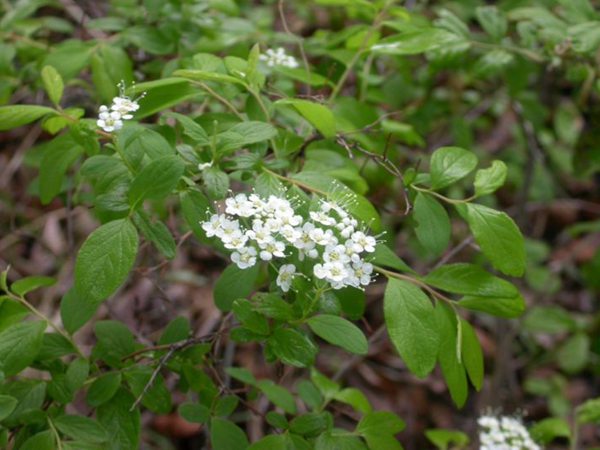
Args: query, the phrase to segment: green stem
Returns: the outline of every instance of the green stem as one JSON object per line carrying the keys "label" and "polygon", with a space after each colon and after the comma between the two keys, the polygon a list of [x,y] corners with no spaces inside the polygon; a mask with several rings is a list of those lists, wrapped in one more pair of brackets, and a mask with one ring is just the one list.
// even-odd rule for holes
{"label": "green stem", "polygon": [[57,449],[58,450],[62,450],[63,448],[59,433],[58,432],[51,419],[48,416],[47,421],[49,425],[49,426],[52,431],[56,441]]}
{"label": "green stem", "polygon": [[319,195],[328,196],[328,193],[326,192],[310,186],[300,181],[289,178],[285,176],[279,174],[264,167],[263,166],[262,170],[267,173],[271,174],[277,178],[287,182],[293,184],[306,190],[312,192],[319,194]]}
{"label": "green stem", "polygon": [[452,306],[454,302],[449,298],[440,293],[434,289],[424,282],[418,279],[413,277],[388,270],[378,266],[374,265],[373,268],[378,272],[388,277],[394,278],[409,282],[421,288],[426,291],[431,295],[436,298],[445,302],[446,302]]}
{"label": "green stem", "polygon": [[452,199],[444,196],[430,189],[420,187],[411,183],[410,187],[420,192],[424,192],[434,196],[448,203],[453,204],[462,204],[467,203],[475,199],[477,197],[474,195],[465,199]]}

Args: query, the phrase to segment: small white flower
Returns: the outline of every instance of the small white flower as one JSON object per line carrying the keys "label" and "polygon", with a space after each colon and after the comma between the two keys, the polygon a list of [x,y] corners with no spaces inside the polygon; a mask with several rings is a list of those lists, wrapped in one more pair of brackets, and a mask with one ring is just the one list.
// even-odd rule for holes
{"label": "small white flower", "polygon": [[296,268],[294,264],[285,264],[280,267],[278,276],[276,280],[276,284],[285,292],[288,292],[291,286],[293,279],[296,274],[295,272]]}
{"label": "small white flower", "polygon": [[343,245],[328,245],[325,249],[323,256],[323,260],[326,262],[337,262],[346,263],[350,261],[350,258],[346,252],[346,247]]}
{"label": "small white flower", "polygon": [[316,244],[324,246],[337,244],[337,239],[333,234],[332,230],[324,230],[321,228],[315,228],[309,231],[309,236]]}
{"label": "small white flower", "polygon": [[240,230],[240,223],[236,220],[224,219],[220,227],[216,232],[216,236],[219,237],[224,244],[231,242],[232,238],[235,237]]}
{"label": "small white flower", "polygon": [[139,104],[135,101],[130,99],[129,97],[122,96],[120,97],[114,97],[112,107],[111,105],[111,110],[119,113],[122,117],[124,119],[128,120],[133,118],[132,112],[136,112],[139,108]]}
{"label": "small white flower", "polygon": [[116,131],[122,128],[123,124],[121,115],[115,111],[109,111],[105,105],[102,105],[99,109],[99,118],[96,124],[106,132],[111,132]]}
{"label": "small white flower", "polygon": [[309,213],[310,217],[313,221],[317,222],[325,226],[332,226],[336,225],[336,220],[332,217],[321,211],[316,212],[314,211],[310,211]]}
{"label": "small white flower", "polygon": [[246,233],[249,238],[255,240],[259,245],[263,245],[272,242],[274,238],[271,233],[271,229],[267,226],[260,220],[255,220],[253,223],[252,229],[247,231]]}
{"label": "small white flower", "polygon": [[246,242],[248,241],[248,237],[238,229],[233,232],[229,237],[228,235],[228,241],[224,243],[224,246],[229,249],[240,249],[245,246]]}
{"label": "small white flower", "polygon": [[278,66],[282,66],[291,68],[295,68],[299,66],[299,64],[295,58],[286,54],[284,49],[280,46],[277,50],[269,49],[266,50],[265,53],[260,55],[259,59],[263,61],[270,67]]}
{"label": "small white flower", "polygon": [[213,214],[209,221],[202,222],[201,225],[205,232],[208,237],[216,236],[220,231],[224,220],[226,220],[225,216],[216,214]]}
{"label": "small white flower", "polygon": [[375,251],[376,241],[374,237],[366,235],[364,232],[358,231],[353,233],[351,237],[352,241],[355,243],[355,247],[358,253],[365,251],[370,253]]}
{"label": "small white flower", "polygon": [[281,242],[277,241],[273,241],[267,243],[260,246],[261,250],[259,254],[260,258],[265,261],[270,261],[274,257],[284,257],[285,244]]}
{"label": "small white flower", "polygon": [[233,252],[231,256],[231,260],[241,269],[245,269],[253,266],[256,264],[257,258],[256,259],[257,252],[255,248],[251,247],[244,247],[234,252]]}
{"label": "small white flower", "polygon": [[206,163],[200,163],[198,166],[198,170],[202,172],[203,171],[211,167],[212,167],[212,162],[208,162]]}
{"label": "small white flower", "polygon": [[284,225],[280,230],[279,232],[281,236],[283,236],[286,240],[292,244],[295,244],[296,241],[301,238],[302,234],[302,233],[301,229],[297,228],[292,227],[294,226],[288,225]]}

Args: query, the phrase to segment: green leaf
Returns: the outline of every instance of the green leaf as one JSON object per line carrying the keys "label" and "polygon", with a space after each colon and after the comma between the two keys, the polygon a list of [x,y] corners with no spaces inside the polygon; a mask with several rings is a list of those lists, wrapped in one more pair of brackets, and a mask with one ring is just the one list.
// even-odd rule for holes
{"label": "green leaf", "polygon": [[336,134],[336,125],[335,118],[332,111],[327,106],[302,99],[283,99],[275,102],[275,105],[288,105],[293,107],[312,125],[326,138],[333,138]]}
{"label": "green leaf", "polygon": [[61,318],[66,330],[72,334],[81,328],[95,313],[98,307],[99,303],[98,301],[86,301],[87,297],[86,296],[78,293],[75,288],[71,288],[62,298],[60,308]]}
{"label": "green leaf", "polygon": [[19,302],[7,299],[4,299],[4,301],[0,301],[0,333],[6,329],[10,326],[20,321],[27,316],[31,311]]}
{"label": "green leaf", "polygon": [[214,289],[214,297],[216,306],[223,311],[230,311],[233,305],[234,300],[248,297],[254,290],[254,286],[259,273],[259,266],[256,265],[247,269],[239,269],[235,264],[231,264],[222,272],[220,277],[216,281]]}
{"label": "green leaf", "polygon": [[109,445],[105,450],[138,450],[139,448],[141,422],[139,409],[130,410],[134,402],[134,397],[125,389],[120,389],[112,398],[111,400],[99,406],[96,411],[97,417],[100,424],[108,431],[109,437],[108,441]]}
{"label": "green leaf", "polygon": [[177,317],[170,322],[165,329],[160,338],[158,342],[159,345],[171,344],[182,341],[188,338],[191,333],[191,329],[190,325],[189,320],[184,317]]}
{"label": "green leaf", "polygon": [[163,115],[166,117],[171,117],[176,119],[183,127],[183,133],[191,139],[198,145],[209,145],[210,141],[208,136],[205,130],[199,124],[189,117],[182,114],[172,112],[168,112]]}
{"label": "green leaf", "polygon": [[432,286],[445,291],[465,295],[483,297],[501,297],[510,298],[518,296],[519,292],[515,286],[508,282],[492,275],[477,265],[465,263],[452,264],[444,265],[434,270],[424,277],[423,281]]}
{"label": "green leaf", "polygon": [[18,296],[24,296],[28,293],[41,287],[45,287],[54,285],[57,280],[51,277],[43,276],[31,276],[29,277],[23,278],[15,282],[11,286],[11,291]]}
{"label": "green leaf", "polygon": [[7,417],[14,411],[18,403],[17,399],[11,396],[7,395],[0,395],[0,421],[4,420]]}
{"label": "green leaf", "polygon": [[107,402],[113,397],[120,387],[122,378],[120,372],[109,372],[98,377],[91,385],[88,391],[86,399],[87,403],[92,407],[95,408]]}
{"label": "green leaf", "polygon": [[42,81],[45,89],[51,101],[57,106],[59,105],[61,99],[63,94],[64,86],[63,81],[61,75],[57,72],[55,68],[51,66],[44,66],[41,72]]}
{"label": "green leaf", "polygon": [[23,125],[30,123],[48,114],[56,114],[56,111],[48,107],[33,105],[12,105],[8,106],[4,106],[0,107],[0,131],[8,130]]}
{"label": "green leaf", "polygon": [[225,198],[227,196],[229,189],[229,179],[228,175],[217,167],[210,167],[202,173],[203,178],[207,193],[212,198],[217,200]]}
{"label": "green leaf", "polygon": [[202,94],[187,80],[183,78],[169,77],[162,79],[136,84],[128,91],[128,95],[136,95],[146,91],[146,95],[140,103],[140,108],[136,113],[136,118],[140,119],[165,110],[180,103],[193,98],[202,98]]}
{"label": "green leaf", "polygon": [[294,317],[292,306],[282,298],[276,294],[268,293],[258,293],[251,298],[255,303],[254,309],[267,317],[279,320],[288,321]]}
{"label": "green leaf", "polygon": [[453,448],[450,444],[454,444],[460,448],[469,444],[469,437],[464,433],[456,430],[438,429],[429,429],[425,431],[425,435],[429,441],[433,443],[439,450],[447,450]]}
{"label": "green leaf", "polygon": [[506,33],[508,24],[503,12],[499,10],[496,6],[483,6],[475,8],[475,14],[479,23],[488,34],[497,41],[503,38]]}
{"label": "green leaf", "polygon": [[462,345],[458,345],[458,327],[457,318],[453,310],[448,305],[443,302],[438,302],[435,309],[435,313],[434,317],[437,321],[437,327],[440,338],[440,344],[438,357],[444,378],[448,386],[453,401],[459,408],[463,406],[467,398],[468,392],[468,388],[465,368],[462,363],[461,356]]}
{"label": "green leaf", "polygon": [[[91,59],[91,70],[92,80],[101,99],[106,102],[110,102],[114,96],[120,95],[118,85],[122,80],[128,85],[132,84],[133,78],[133,65],[126,51],[119,46],[99,43]],[[139,117],[137,111],[134,116]],[[145,97],[142,103],[146,103]]]}
{"label": "green leaf", "polygon": [[44,336],[44,340],[40,352],[36,358],[40,361],[47,361],[59,358],[63,356],[75,353],[75,348],[72,343],[61,334],[55,333],[46,333]]}
{"label": "green leaf", "polygon": [[177,70],[172,74],[175,76],[193,80],[198,81],[211,81],[229,84],[235,84],[245,86],[243,81],[235,77],[228,75],[216,72],[211,72],[203,70]]}
{"label": "green leaf", "polygon": [[598,398],[589,400],[582,404],[577,407],[576,412],[577,423],[582,425],[592,423],[596,424],[600,423],[600,398]]}
{"label": "green leaf", "polygon": [[516,318],[523,314],[525,310],[525,303],[522,295],[518,295],[510,298],[496,298],[484,297],[464,296],[458,303],[458,305],[464,308],[471,310],[483,312],[499,317],[508,318]]}
{"label": "green leaf", "polygon": [[205,406],[203,404],[187,402],[180,405],[178,409],[179,414],[187,421],[191,423],[207,423],[210,419],[210,409]]}
{"label": "green leaf", "polygon": [[434,256],[439,256],[447,247],[449,243],[451,235],[451,226],[449,216],[445,209],[434,197],[421,192],[417,192],[414,204],[414,217],[417,224],[415,228],[415,233],[419,241],[424,248]]}
{"label": "green leaf", "polygon": [[254,385],[256,384],[256,380],[252,373],[248,370],[243,368],[235,367],[229,367],[224,370],[229,374],[229,375],[245,384]]}
{"label": "green leaf", "polygon": [[246,328],[257,334],[268,335],[270,330],[268,321],[265,316],[254,311],[251,303],[245,299],[239,299],[233,302],[233,309],[236,319]]}
{"label": "green leaf", "polygon": [[445,30],[437,28],[431,28],[427,27],[413,31],[395,35],[380,41],[369,49],[376,54],[405,55],[409,55],[418,54],[437,49],[446,45],[460,42],[460,38],[455,34]]}
{"label": "green leaf", "polygon": [[363,414],[371,413],[372,408],[368,400],[363,392],[358,389],[354,388],[345,388],[336,393],[333,397],[333,399],[340,402],[345,403],[351,406],[357,411]]}
{"label": "green leaf", "polygon": [[522,276],[525,270],[526,255],[523,236],[514,221],[506,214],[482,205],[468,203],[465,208],[466,219],[473,234],[483,253],[497,270],[507,275],[514,276]]}
{"label": "green leaf", "polygon": [[246,146],[271,139],[277,135],[277,129],[270,124],[258,121],[245,121],[237,124],[225,131],[221,133],[217,136],[217,151],[222,154],[234,150],[238,150]]}
{"label": "green leaf", "polygon": [[32,363],[36,357],[42,346],[43,340],[43,334],[48,324],[42,321],[28,321],[15,324],[0,333],[0,369],[7,378],[20,372]]}
{"label": "green leaf", "polygon": [[394,414],[390,412],[380,411],[375,411],[367,414],[361,419],[356,428],[356,432],[363,436],[367,442],[370,449],[385,450],[398,450],[403,449],[394,436],[405,428],[405,423]]}
{"label": "green leaf", "polygon": [[121,367],[122,363],[121,359],[126,356],[134,352],[135,348],[135,343],[133,334],[126,325],[120,322],[112,320],[98,321],[94,326],[94,332],[97,339],[97,343],[93,351],[94,357],[101,359],[113,367]]}
{"label": "green leaf", "polygon": [[474,186],[475,190],[475,195],[478,197],[490,194],[494,192],[505,183],[507,172],[507,167],[505,163],[498,160],[494,160],[489,168],[477,170],[475,174]]}
{"label": "green leaf", "polygon": [[463,178],[476,168],[478,160],[474,153],[458,147],[443,147],[438,149],[432,154],[430,166],[431,182],[431,188],[437,190],[448,186]]}
{"label": "green leaf", "polygon": [[70,134],[64,134],[48,142],[40,165],[40,175],[39,182],[40,198],[43,204],[48,204],[62,191],[65,175],[68,170],[83,153],[84,151],[83,147],[76,143]]}
{"label": "green leaf", "polygon": [[296,414],[296,405],[294,397],[290,394],[288,390],[283,387],[276,384],[271,380],[261,380],[256,383],[256,385],[272,403],[281,408],[288,414]]}
{"label": "green leaf", "polygon": [[56,450],[56,444],[54,435],[51,430],[47,430],[36,434],[31,437],[24,442],[19,448],[19,450]]}
{"label": "green leaf", "polygon": [[484,362],[482,350],[477,336],[474,330],[468,322],[463,319],[460,322],[462,339],[461,344],[461,351],[462,361],[473,386],[479,391],[482,386],[484,375]]}
{"label": "green leaf", "polygon": [[590,343],[589,337],[583,333],[576,333],[565,341],[558,349],[556,353],[556,359],[559,366],[566,372],[572,374],[576,373],[584,369],[587,364],[589,359]]}
{"label": "green leaf", "polygon": [[331,81],[327,78],[314,72],[307,72],[307,70],[303,68],[290,68],[282,66],[277,66],[273,68],[277,73],[281,74],[294,80],[299,81],[308,85],[313,86],[320,87],[318,86],[332,85]]}
{"label": "green leaf", "polygon": [[151,221],[148,215],[143,210],[138,210],[133,217],[134,222],[141,232],[144,237],[154,244],[157,249],[167,258],[170,259],[174,258],[176,251],[176,243],[171,233],[165,224],[160,221]]}
{"label": "green leaf", "polygon": [[133,179],[129,192],[129,202],[134,208],[144,200],[148,199],[155,200],[160,200],[170,194],[177,185],[185,169],[183,161],[178,156],[165,156],[154,160],[144,167],[140,173]]}
{"label": "green leaf", "polygon": [[[154,380],[142,397],[142,405],[157,414],[167,414],[171,411],[172,405],[171,393],[166,387],[163,376],[159,374]],[[150,382],[153,373],[153,369],[147,366],[137,366],[124,372],[124,375],[131,389],[132,394],[136,397],[140,397]]]}
{"label": "green leaf", "polygon": [[213,408],[213,415],[217,417],[227,417],[233,414],[237,408],[239,404],[239,397],[233,394],[231,395],[226,395],[222,396],[217,400],[216,404]]}
{"label": "green leaf", "polygon": [[363,442],[357,437],[347,434],[346,430],[338,430],[334,429],[321,434],[316,440],[314,444],[314,450],[367,450],[367,449]]}
{"label": "green leaf", "polygon": [[75,439],[90,443],[102,443],[108,441],[108,435],[106,431],[97,421],[84,416],[68,415],[63,415],[53,420],[54,424],[59,431],[68,436]]}
{"label": "green leaf", "polygon": [[363,355],[367,354],[368,350],[368,345],[367,340],[362,331],[356,326],[347,320],[338,316],[327,314],[322,314],[309,318],[307,323],[313,332],[326,341],[334,345],[341,347],[349,352],[356,354]]}
{"label": "green leaf", "polygon": [[117,145],[123,149],[122,152],[129,165],[133,167],[135,174],[139,171],[144,160],[145,155],[151,160],[155,160],[167,156],[172,156],[176,153],[174,148],[160,133],[133,123],[131,125],[122,129],[117,136]]}
{"label": "green leaf", "polygon": [[316,356],[318,349],[309,337],[294,329],[288,328],[278,328],[268,340],[268,344],[273,353],[283,362],[290,365],[298,367],[304,367],[312,365]]}
{"label": "green leaf", "polygon": [[330,418],[329,413],[325,412],[319,413],[309,413],[298,416],[293,419],[290,424],[290,432],[304,436],[313,437],[325,431],[330,425]]}
{"label": "green leaf", "polygon": [[399,271],[404,272],[414,273],[414,271],[384,243],[379,242],[375,248],[375,252],[371,254],[371,258],[370,262],[376,265],[390,268],[395,269]]}
{"label": "green leaf", "polygon": [[208,199],[200,192],[196,190],[189,190],[180,194],[180,200],[183,218],[188,226],[193,232],[196,238],[203,240],[207,239],[204,231],[201,227],[200,222],[206,220],[211,209]]}
{"label": "green leaf", "polygon": [[288,450],[288,440],[285,435],[268,435],[257,441],[248,447],[248,450]]}
{"label": "green leaf", "polygon": [[219,418],[214,418],[211,420],[210,431],[210,439],[213,450],[245,450],[249,445],[248,439],[242,429],[240,428],[231,421]]}
{"label": "green leaf", "polygon": [[570,441],[571,439],[571,432],[569,424],[564,419],[552,417],[540,421],[533,425],[529,431],[531,436],[535,441],[544,445],[547,445],[554,440],[558,438],[565,438]]}
{"label": "green leaf", "polygon": [[433,314],[434,309],[430,300],[421,290],[410,283],[389,277],[384,297],[384,311],[386,326],[392,342],[409,369],[418,377],[423,378],[434,368],[440,345],[440,339],[435,318]]}
{"label": "green leaf", "polygon": [[125,281],[134,264],[138,249],[138,234],[133,224],[128,219],[120,219],[106,223],[94,231],[86,240],[79,251],[75,266],[75,287],[77,291],[86,302],[97,305],[116,291]]}

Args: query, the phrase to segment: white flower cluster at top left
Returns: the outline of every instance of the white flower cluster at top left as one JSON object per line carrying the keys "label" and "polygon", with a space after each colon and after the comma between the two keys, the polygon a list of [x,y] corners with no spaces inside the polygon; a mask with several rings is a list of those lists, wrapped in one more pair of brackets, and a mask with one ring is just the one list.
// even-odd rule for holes
{"label": "white flower cluster at top left", "polygon": [[[349,215],[345,209],[335,202],[321,200],[318,210],[309,212],[310,220],[306,220],[296,212],[287,199],[271,195],[266,200],[255,194],[239,194],[225,201],[225,214],[215,214],[201,224],[207,236],[219,238],[226,248],[233,251],[231,259],[241,270],[254,266],[258,260],[268,261],[296,257],[301,261],[308,258],[316,263],[312,266],[312,275],[329,283],[332,288],[337,289],[349,286],[361,288],[370,283],[374,266],[364,260],[364,255],[375,251],[376,239],[360,229],[358,221]],[[288,264],[280,266],[276,284],[286,293],[290,288],[293,278],[298,275],[295,264]]]}

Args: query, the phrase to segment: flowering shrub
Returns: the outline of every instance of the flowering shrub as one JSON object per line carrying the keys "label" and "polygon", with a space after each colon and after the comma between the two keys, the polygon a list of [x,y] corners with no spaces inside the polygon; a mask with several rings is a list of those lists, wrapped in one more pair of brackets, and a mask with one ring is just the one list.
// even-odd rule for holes
{"label": "flowering shrub", "polygon": [[[527,222],[539,199],[560,184],[535,164],[545,150],[554,164],[568,166],[558,179],[590,174],[598,165],[597,154],[578,148],[583,110],[597,90],[598,14],[588,1],[560,2],[560,7],[509,5],[423,9],[414,2],[322,0],[316,2],[146,1],[113,0],[99,7],[87,2],[4,1],[0,53],[0,128],[18,149],[5,170],[10,176],[22,160],[37,173],[22,196],[49,214],[32,221],[27,212],[5,223],[28,222],[17,239],[0,240],[0,250],[8,249],[47,219],[50,236],[65,228],[66,249],[38,273],[22,261],[43,259],[28,248],[4,254],[0,285],[0,447],[14,449],[105,449],[172,448],[165,435],[190,437],[192,447],[219,450],[399,450],[403,441],[422,449],[426,439],[440,449],[469,447],[479,412],[468,397],[485,388],[490,399],[512,382],[492,356],[510,354],[512,344],[520,344],[536,364],[514,364],[528,392],[548,399],[550,417],[536,423],[529,434],[517,419],[482,416],[479,449],[537,449],[554,441],[578,448],[580,428],[600,421],[598,400],[579,401],[576,410],[564,399],[564,377],[545,377],[537,361],[557,363],[563,374],[580,374],[591,368],[597,323],[588,317],[572,318],[563,308],[538,305],[519,323],[527,303],[561,288],[548,262],[549,253]],[[429,427],[441,422],[432,413],[423,426],[408,427],[420,437],[404,440],[402,415],[416,414],[422,396],[448,402],[440,411],[462,411],[463,431]],[[541,96],[531,93],[540,86],[579,92],[577,101],[561,98],[551,120]],[[360,377],[416,395],[401,402],[356,382]],[[560,352],[539,359],[537,333],[559,334]],[[595,286],[596,261],[581,276]],[[293,18],[304,32],[293,32],[287,18]],[[571,233],[595,229],[589,223]],[[568,164],[558,150],[570,151]]]}

